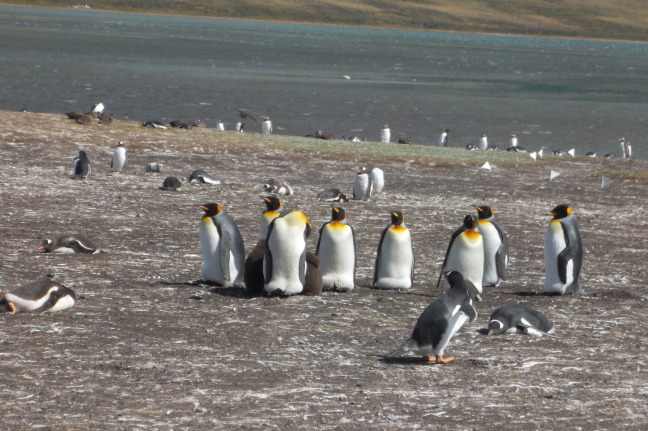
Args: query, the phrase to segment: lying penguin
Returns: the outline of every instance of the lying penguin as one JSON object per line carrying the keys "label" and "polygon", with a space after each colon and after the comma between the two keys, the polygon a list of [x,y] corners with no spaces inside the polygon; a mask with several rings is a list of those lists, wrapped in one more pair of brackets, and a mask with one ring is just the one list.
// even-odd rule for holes
{"label": "lying penguin", "polygon": [[44,239],[42,243],[37,250],[45,253],[62,253],[69,254],[78,253],[95,254],[103,252],[91,241],[83,235],[70,233],[66,233],[55,236],[53,239]]}
{"label": "lying penguin", "polygon": [[57,282],[45,278],[25,284],[5,294],[0,300],[0,312],[8,312],[12,314],[19,312],[52,312],[64,310],[71,307],[77,303],[76,295],[72,290]]}
{"label": "lying penguin", "polygon": [[515,303],[502,306],[498,308],[490,315],[487,334],[523,334],[540,336],[552,334],[554,331],[553,323],[544,315],[538,311],[522,304]]}

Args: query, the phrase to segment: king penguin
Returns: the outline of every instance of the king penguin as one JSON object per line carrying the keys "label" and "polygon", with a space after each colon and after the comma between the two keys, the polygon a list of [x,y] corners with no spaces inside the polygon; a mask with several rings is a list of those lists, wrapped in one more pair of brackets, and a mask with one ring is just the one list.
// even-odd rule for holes
{"label": "king penguin", "polygon": [[263,272],[263,263],[265,252],[266,239],[268,228],[271,222],[281,214],[282,201],[273,195],[268,196],[261,196],[266,206],[266,210],[261,215],[259,226],[259,239],[255,247],[251,250],[244,263],[244,280],[246,291],[251,294],[258,295],[263,293],[265,282]]}
{"label": "king penguin", "polygon": [[346,211],[340,207],[332,207],[331,220],[323,225],[320,230],[316,253],[320,260],[320,270],[323,280],[323,290],[348,291],[354,290],[355,282],[356,260],[356,242],[354,229],[346,223]]}
{"label": "king penguin", "polygon": [[373,286],[378,288],[397,289],[409,289],[412,285],[414,269],[414,258],[410,233],[409,229],[405,226],[404,217],[401,211],[393,211],[391,214],[391,223],[382,231],[377,253],[374,273]]}
{"label": "king penguin", "polygon": [[205,212],[200,222],[199,235],[203,257],[203,264],[200,275],[203,280],[226,287],[232,286],[243,287],[243,280],[245,253],[243,239],[235,222],[222,208],[219,204],[209,203],[198,207]]}
{"label": "king penguin", "polygon": [[508,263],[508,237],[501,224],[495,216],[494,211],[491,207],[482,205],[483,206],[475,207],[478,212],[478,229],[482,236],[484,249],[484,270],[482,284],[484,286],[498,286],[502,280],[506,280],[506,270]]}
{"label": "king penguin", "polygon": [[264,260],[264,267],[265,291],[271,295],[294,295],[303,293],[306,280],[307,265],[306,260],[306,239],[310,234],[311,226],[307,216],[301,211],[295,210],[283,214],[273,220],[268,229]]}
{"label": "king penguin", "polygon": [[111,164],[111,171],[114,173],[123,173],[126,168],[126,163],[127,153],[124,141],[119,141],[116,145],[112,155]]}
{"label": "king penguin", "polygon": [[580,294],[585,293],[579,288],[578,281],[582,260],[582,244],[577,222],[570,205],[566,204],[561,204],[552,209],[549,213],[553,217],[549,224],[545,235],[544,248],[545,271],[544,292],[548,294]]}
{"label": "king penguin", "polygon": [[450,340],[461,327],[467,322],[473,322],[477,316],[477,312],[473,306],[472,301],[461,273],[453,270],[444,274],[450,286],[449,290],[428,305],[418,319],[411,336],[402,346],[387,355],[391,358],[401,357],[409,353],[423,356],[425,360],[438,363],[449,363],[455,359],[451,357],[443,358],[444,352]]}
{"label": "king penguin", "polygon": [[353,191],[353,199],[357,200],[370,201],[373,190],[373,184],[371,181],[370,175],[365,167],[360,167],[357,171],[354,178]]}
{"label": "king penguin", "polygon": [[90,175],[91,171],[90,159],[85,151],[81,150],[78,155],[73,158],[73,166],[70,174],[70,178],[75,179],[85,179]]}
{"label": "king penguin", "polygon": [[523,334],[540,336],[554,333],[553,323],[544,315],[538,311],[522,304],[514,303],[502,306],[496,309],[491,315],[489,319],[488,330],[487,334]]}
{"label": "king penguin", "polygon": [[64,310],[73,306],[77,302],[75,293],[70,289],[57,282],[45,278],[25,284],[5,294],[4,298],[0,299],[0,311],[14,314],[17,312],[54,312]]}
{"label": "king penguin", "polygon": [[[484,270],[484,252],[482,235],[476,231],[477,223],[476,218],[471,215],[466,215],[463,222],[462,226],[453,233],[450,240],[443,263],[441,272],[453,271],[457,271],[461,273],[467,286],[468,290],[477,300],[481,300],[483,272]],[[448,290],[450,286],[446,277],[443,284],[444,291]],[[442,277],[440,275],[439,283]]]}
{"label": "king penguin", "polygon": [[55,236],[54,239],[44,239],[42,243],[37,250],[45,253],[59,253],[68,254],[79,253],[94,254],[102,252],[94,243],[84,236],[79,234],[66,233]]}

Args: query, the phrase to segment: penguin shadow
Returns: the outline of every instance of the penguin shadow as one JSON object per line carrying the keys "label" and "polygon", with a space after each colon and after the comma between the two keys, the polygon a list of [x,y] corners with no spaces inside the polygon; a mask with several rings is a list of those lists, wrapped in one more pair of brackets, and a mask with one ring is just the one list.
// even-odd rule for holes
{"label": "penguin shadow", "polygon": [[564,294],[549,292],[522,291],[516,292],[502,292],[503,294],[508,295],[512,295],[524,297],[552,297],[573,296],[577,297],[582,296],[596,296],[583,291],[576,293],[570,293]]}
{"label": "penguin shadow", "polygon": [[[180,282],[167,282],[163,281],[159,283],[161,284],[169,286],[182,286],[201,287],[205,287],[209,289],[209,292],[222,296],[244,299],[250,299],[259,297],[260,295],[252,293],[241,287],[224,287],[216,283],[203,280],[190,280],[192,281]],[[205,298],[200,294],[194,294],[189,297],[189,299],[202,300]]]}
{"label": "penguin shadow", "polygon": [[381,355],[370,355],[376,357],[377,357],[379,361],[385,364],[396,365],[412,365],[429,366],[444,365],[438,363],[434,361],[429,361],[421,357],[392,357]]}

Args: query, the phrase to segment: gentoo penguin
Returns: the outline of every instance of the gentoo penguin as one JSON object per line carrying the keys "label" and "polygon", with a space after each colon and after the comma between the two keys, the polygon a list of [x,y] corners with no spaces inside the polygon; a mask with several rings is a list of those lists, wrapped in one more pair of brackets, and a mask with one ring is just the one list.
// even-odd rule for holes
{"label": "gentoo penguin", "polygon": [[81,178],[82,179],[86,179],[91,172],[91,167],[89,157],[85,151],[81,150],[78,155],[73,158],[73,166],[70,174],[70,178],[75,179]]}
{"label": "gentoo penguin", "polygon": [[[457,271],[461,273],[464,279],[469,292],[478,300],[481,300],[483,272],[484,272],[484,249],[482,235],[476,231],[477,221],[475,217],[471,215],[466,215],[463,222],[462,226],[455,231],[452,235],[446,253],[441,272],[453,271]],[[444,291],[448,290],[450,286],[446,277],[443,284]],[[439,282],[443,279],[440,275]]]}
{"label": "gentoo penguin", "polygon": [[506,280],[506,270],[508,263],[508,237],[501,224],[494,214],[494,210],[488,206],[483,205],[478,207],[475,207],[478,213],[478,229],[482,236],[484,251],[484,270],[482,284],[484,286],[498,286],[502,280]]}
{"label": "gentoo penguin", "polygon": [[487,334],[523,334],[540,336],[554,333],[553,323],[545,316],[536,310],[522,304],[514,303],[502,306],[496,309],[491,315],[489,319],[488,330]]}
{"label": "gentoo penguin", "polygon": [[373,192],[378,193],[382,192],[384,188],[384,173],[379,167],[375,167],[371,170],[370,179],[372,184]]}
{"label": "gentoo penguin", "polygon": [[487,150],[488,148],[488,139],[486,135],[487,134],[482,134],[482,135],[479,141],[478,148],[480,150]]}
{"label": "gentoo penguin", "polygon": [[572,208],[567,204],[561,204],[552,209],[549,213],[553,217],[549,224],[545,235],[544,248],[545,271],[544,292],[550,294],[579,294],[583,293],[578,284],[578,280],[581,268],[583,248],[576,219],[572,212]]}
{"label": "gentoo penguin", "polygon": [[127,159],[125,144],[123,141],[119,141],[115,146],[116,147],[112,154],[111,165],[111,171],[114,173],[121,173],[125,172],[126,166],[126,157]]}
{"label": "gentoo penguin", "polygon": [[221,181],[214,178],[203,170],[199,169],[193,171],[189,176],[182,179],[182,182],[186,182],[192,184],[207,184],[216,185],[221,184]]}
{"label": "gentoo penguin", "polygon": [[267,116],[263,118],[262,126],[262,133],[267,134],[271,134],[273,130],[272,122],[269,117],[268,118]]}
{"label": "gentoo penguin", "polygon": [[448,281],[450,288],[445,293],[428,305],[418,319],[411,336],[402,346],[390,353],[388,357],[401,357],[409,353],[423,356],[425,360],[440,363],[447,363],[454,361],[452,357],[443,358],[444,352],[450,340],[461,327],[467,322],[473,322],[478,315],[472,304],[471,298],[467,291],[466,285],[462,276],[458,271],[451,271],[444,274]]}
{"label": "gentoo penguin", "polygon": [[14,314],[17,312],[54,312],[64,310],[71,307],[76,304],[76,294],[70,289],[57,282],[45,278],[25,284],[5,294],[0,301],[0,311]]}
{"label": "gentoo penguin", "polygon": [[237,132],[244,133],[245,123],[241,122],[237,122],[235,125],[235,129]]}
{"label": "gentoo penguin", "polygon": [[370,201],[373,190],[373,185],[371,181],[370,175],[365,167],[360,167],[357,171],[354,178],[353,191],[353,199],[357,200]]}
{"label": "gentoo penguin", "polygon": [[620,138],[619,141],[621,152],[621,157],[624,158],[630,158],[632,154],[632,149],[629,141],[624,138]]}
{"label": "gentoo penguin", "polygon": [[255,247],[251,250],[244,263],[244,281],[246,292],[257,295],[264,292],[265,279],[263,273],[263,261],[265,253],[265,247],[268,228],[271,222],[281,214],[282,201],[274,195],[260,197],[265,201],[266,209],[261,216],[259,226],[259,239]]}
{"label": "gentoo penguin", "polygon": [[509,147],[517,147],[518,145],[518,139],[516,135],[517,134],[511,134],[510,137],[510,143]]}
{"label": "gentoo penguin", "polygon": [[220,131],[224,131],[225,129],[224,123],[222,121],[218,120],[216,126],[216,130]]}
{"label": "gentoo penguin", "polygon": [[268,193],[284,195],[292,195],[294,191],[290,185],[284,181],[279,179],[270,179],[263,185],[262,190]]}
{"label": "gentoo penguin", "polygon": [[307,268],[306,257],[306,239],[310,234],[311,226],[307,216],[301,211],[295,210],[283,214],[273,220],[269,227],[266,239],[266,246],[264,260],[264,267],[265,291],[271,295],[293,295],[302,293],[305,285]]}
{"label": "gentoo penguin", "polygon": [[407,289],[412,286],[414,267],[414,258],[410,233],[409,229],[405,226],[404,217],[401,211],[393,211],[391,214],[391,223],[382,231],[377,253],[377,257],[375,263],[373,286],[377,288]]}
{"label": "gentoo penguin", "polygon": [[219,204],[209,203],[198,207],[205,211],[200,223],[199,234],[203,257],[203,264],[200,275],[202,279],[226,287],[232,286],[243,287],[243,277],[245,254],[243,239],[235,222],[222,208]]}
{"label": "gentoo penguin", "polygon": [[342,193],[339,189],[335,188],[331,188],[322,191],[318,193],[317,198],[318,200],[328,202],[341,202],[348,203],[349,201],[346,195]]}
{"label": "gentoo penguin", "polygon": [[331,220],[322,226],[319,233],[319,237],[315,254],[319,257],[324,290],[349,291],[353,290],[355,283],[356,257],[356,245],[354,229],[346,223],[346,211],[340,207],[332,207]]}
{"label": "gentoo penguin", "polygon": [[100,102],[95,104],[94,104],[92,108],[91,109],[91,113],[94,114],[98,115],[102,114],[105,108],[104,104]]}
{"label": "gentoo penguin", "polygon": [[160,188],[161,190],[170,191],[177,191],[177,189],[181,187],[181,182],[178,178],[171,176],[165,178]]}
{"label": "gentoo penguin", "polygon": [[383,143],[389,143],[390,141],[391,134],[390,130],[389,125],[385,124],[382,128],[380,134],[380,142]]}
{"label": "gentoo penguin", "polygon": [[442,132],[439,138],[439,146],[442,147],[447,147],[448,143],[448,139],[449,129],[446,129],[446,130]]}
{"label": "gentoo penguin", "polygon": [[66,254],[81,253],[92,254],[101,253],[101,250],[91,241],[84,236],[79,234],[66,233],[58,235],[52,239],[44,239],[37,250],[46,253],[59,253]]}

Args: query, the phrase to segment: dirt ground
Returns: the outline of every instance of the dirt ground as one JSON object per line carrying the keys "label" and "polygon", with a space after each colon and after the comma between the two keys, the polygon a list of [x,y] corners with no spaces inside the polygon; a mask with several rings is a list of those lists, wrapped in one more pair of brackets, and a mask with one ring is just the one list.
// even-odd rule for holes
{"label": "dirt ground", "polygon": [[[442,163],[399,159],[396,145],[393,158],[360,159],[281,150],[271,144],[245,145],[219,144],[217,132],[211,140],[193,131],[159,131],[137,126],[78,125],[61,115],[0,112],[2,265],[0,285],[3,291],[47,275],[78,292],[80,305],[60,313],[0,315],[0,396],[3,429],[106,430],[316,429],[321,430],[452,429],[475,430],[644,430],[648,428],[646,272],[648,257],[648,223],[644,207],[648,193],[647,182],[612,177],[613,184],[601,188],[601,173],[607,169],[646,170],[646,162],[577,158],[555,158],[483,169],[470,163]],[[263,181],[273,177],[284,177],[297,191],[284,206],[305,211],[314,226],[308,249],[314,251],[320,225],[329,218],[330,206],[314,198],[320,190],[335,186],[349,192],[357,163],[383,168],[387,187],[371,201],[345,205],[358,237],[357,289],[350,293],[324,293],[321,297],[255,298],[238,289],[210,288],[196,283],[202,261],[197,231],[203,203],[218,202],[236,219],[249,251],[256,242]],[[456,360],[448,365],[427,364],[416,358],[388,362],[382,358],[408,337],[421,311],[440,293],[434,287],[450,234],[477,204],[491,204],[508,232],[511,246],[509,281],[485,291],[476,322],[462,327],[445,352]],[[580,284],[589,296],[542,297],[544,233],[551,208],[563,202],[571,202],[579,222],[585,251]],[[401,209],[413,234],[416,263],[415,286],[408,292],[370,289],[377,242],[392,209]],[[509,302],[521,302],[542,311],[556,323],[556,337],[486,336],[479,333],[496,307]],[[42,239],[66,231],[85,233],[107,252],[99,255],[54,255],[35,252]],[[166,175],[185,176],[200,167],[223,181],[223,186],[183,186],[177,193],[157,190]],[[128,143],[130,171],[121,175],[109,174],[110,146],[119,139]],[[87,180],[68,179],[72,158],[81,148],[89,154],[94,170]],[[165,162],[163,173],[146,173],[144,167],[149,162]],[[551,168],[562,175],[549,182]]]}

